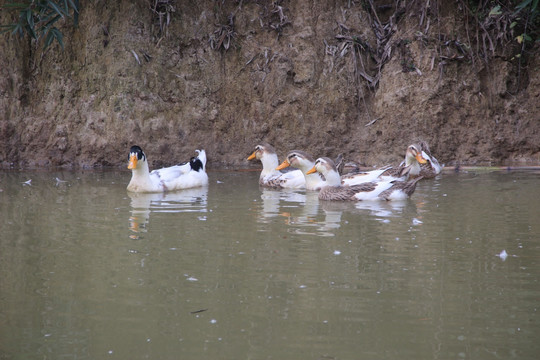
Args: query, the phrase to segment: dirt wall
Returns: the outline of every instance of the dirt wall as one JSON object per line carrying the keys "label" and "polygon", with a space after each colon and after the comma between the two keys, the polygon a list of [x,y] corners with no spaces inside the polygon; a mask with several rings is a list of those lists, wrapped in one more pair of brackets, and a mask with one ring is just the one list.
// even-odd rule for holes
{"label": "dirt wall", "polygon": [[[206,148],[210,166],[242,166],[255,145],[262,141],[272,143],[282,157],[288,150],[303,149],[317,156],[332,156],[343,152],[346,158],[367,165],[382,165],[400,160],[408,143],[424,138],[440,161],[447,164],[540,164],[540,59],[529,55],[528,62],[516,71],[516,61],[508,56],[492,56],[488,62],[462,56],[468,25],[458,2],[435,2],[429,13],[416,4],[402,9],[388,8],[374,2],[379,23],[373,23],[374,13],[357,1],[169,1],[161,22],[152,8],[153,1],[82,1],[78,28],[64,26],[65,51],[53,46],[44,51],[40,43],[0,36],[0,165],[4,167],[76,167],[125,166],[128,148],[134,143],[144,148],[153,167],[172,164],[188,159],[196,148]],[[445,48],[431,39],[448,36]],[[388,24],[383,35],[377,32],[377,24]],[[0,17],[4,23],[10,17],[5,11]]]}

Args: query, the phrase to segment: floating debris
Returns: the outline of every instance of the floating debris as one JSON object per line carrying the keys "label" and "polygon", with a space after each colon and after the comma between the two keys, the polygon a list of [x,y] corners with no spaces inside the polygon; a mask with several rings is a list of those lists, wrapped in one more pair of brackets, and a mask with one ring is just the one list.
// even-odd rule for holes
{"label": "floating debris", "polygon": [[69,186],[67,181],[62,180],[57,177],[55,179],[55,187],[65,186]]}
{"label": "floating debris", "polygon": [[415,225],[419,225],[423,223],[422,221],[416,218],[413,218],[412,222],[414,226]]}
{"label": "floating debris", "polygon": [[508,256],[507,252],[503,249],[497,256],[501,258],[502,261],[505,261]]}
{"label": "floating debris", "polygon": [[189,313],[193,314],[196,314],[204,312],[208,310],[209,309],[202,309],[198,310],[192,311]]}
{"label": "floating debris", "polygon": [[31,186],[32,184],[31,185],[32,179],[30,179],[22,183],[24,185]]}

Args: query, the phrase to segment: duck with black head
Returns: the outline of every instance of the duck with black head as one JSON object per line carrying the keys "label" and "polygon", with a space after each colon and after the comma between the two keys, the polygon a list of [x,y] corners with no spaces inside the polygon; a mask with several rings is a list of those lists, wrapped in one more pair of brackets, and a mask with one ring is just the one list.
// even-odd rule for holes
{"label": "duck with black head", "polygon": [[147,157],[140,146],[135,145],[130,148],[128,168],[132,170],[132,177],[126,189],[132,192],[143,192],[152,193],[178,190],[204,186],[208,185],[208,176],[206,172],[206,154],[204,150],[196,150],[197,155],[193,157],[187,162],[177,165],[160,169],[154,170],[150,172]]}

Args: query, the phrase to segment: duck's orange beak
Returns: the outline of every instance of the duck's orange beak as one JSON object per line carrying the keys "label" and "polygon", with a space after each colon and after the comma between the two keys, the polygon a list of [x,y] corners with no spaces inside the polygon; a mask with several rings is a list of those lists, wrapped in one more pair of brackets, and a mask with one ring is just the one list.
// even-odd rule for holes
{"label": "duck's orange beak", "polygon": [[286,160],[282,162],[276,169],[277,170],[281,170],[290,166],[289,162]]}
{"label": "duck's orange beak", "polygon": [[314,173],[317,171],[315,165],[313,168],[306,172],[306,175]]}
{"label": "duck's orange beak", "polygon": [[427,162],[427,161],[419,152],[415,157],[417,161],[421,164],[426,164]]}
{"label": "duck's orange beak", "polygon": [[128,169],[135,169],[137,165],[137,160],[138,162],[137,155],[135,154],[131,154],[129,160]]}
{"label": "duck's orange beak", "polygon": [[252,153],[247,159],[248,160],[252,160],[256,158],[256,151]]}

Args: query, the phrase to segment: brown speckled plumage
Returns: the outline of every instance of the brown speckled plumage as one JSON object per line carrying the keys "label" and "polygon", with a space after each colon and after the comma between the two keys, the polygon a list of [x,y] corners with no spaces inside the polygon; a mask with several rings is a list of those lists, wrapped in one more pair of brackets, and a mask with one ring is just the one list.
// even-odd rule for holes
{"label": "brown speckled plumage", "polygon": [[[438,163],[433,156],[430,151],[430,149],[428,145],[425,141],[421,141],[419,144],[420,149],[426,153],[431,159],[425,164],[421,164],[421,168],[420,175],[421,176],[426,179],[430,179],[433,178],[438,175],[438,173],[434,168],[431,163],[431,161],[434,161]],[[435,160],[430,160],[433,159]]]}
{"label": "brown speckled plumage", "polygon": [[280,177],[275,177],[277,178],[270,179],[265,182],[263,178],[259,179],[259,185],[262,186],[272,188],[281,188],[285,187],[283,186],[286,182],[287,181]]}
{"label": "brown speckled plumage", "polygon": [[406,182],[404,181],[394,181],[393,186],[379,194],[380,199],[389,200],[390,195],[395,191],[400,191],[404,192],[407,196],[411,196],[414,192],[416,187],[417,182],[422,179],[422,175]]}
{"label": "brown speckled plumage", "polygon": [[372,182],[368,182],[357,185],[349,186],[328,186],[322,189],[319,193],[319,199],[323,200],[342,201],[358,201],[354,196],[360,192],[366,192],[373,191],[376,187],[376,183]]}

